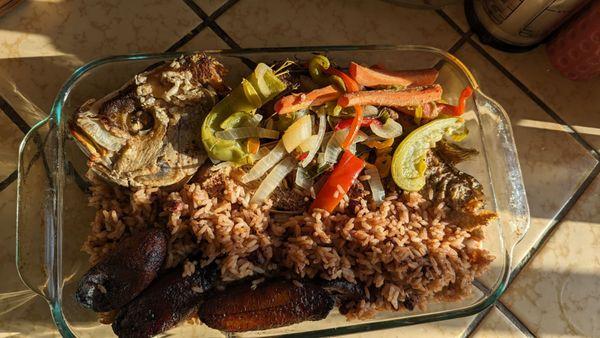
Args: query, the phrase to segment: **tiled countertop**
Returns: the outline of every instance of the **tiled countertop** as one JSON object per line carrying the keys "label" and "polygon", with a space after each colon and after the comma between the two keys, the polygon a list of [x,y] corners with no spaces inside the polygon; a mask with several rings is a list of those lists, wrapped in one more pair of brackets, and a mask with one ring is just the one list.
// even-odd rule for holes
{"label": "tiled countertop", "polygon": [[482,45],[469,30],[460,4],[438,12],[407,9],[382,1],[208,0],[94,1],[38,0],[25,2],[0,19],[0,159],[0,214],[3,230],[0,239],[0,263],[3,275],[0,284],[0,336],[56,336],[47,307],[41,300],[24,291],[14,268],[14,238],[17,147],[30,126],[45,116],[58,89],[75,68],[94,58],[111,54],[247,47],[340,44],[428,44],[451,51],[473,70],[483,88],[503,105],[511,117],[532,215],[531,229],[515,250],[518,267],[506,292],[494,307],[476,316],[364,334],[355,337],[472,336],[480,337],[567,336],[600,336],[600,278],[600,155],[600,79],[579,83],[566,80],[550,67],[543,47],[524,54],[506,54]]}

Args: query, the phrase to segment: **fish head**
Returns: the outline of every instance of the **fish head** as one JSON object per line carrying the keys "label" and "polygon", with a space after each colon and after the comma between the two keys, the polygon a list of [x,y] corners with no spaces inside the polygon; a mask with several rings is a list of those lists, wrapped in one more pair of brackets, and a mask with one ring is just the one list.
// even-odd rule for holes
{"label": "fish head", "polygon": [[190,56],[182,57],[173,61],[137,75],[117,91],[109,94],[98,100],[90,100],[81,106],[70,121],[69,128],[74,140],[88,157],[90,168],[102,177],[117,184],[128,187],[170,186],[192,176],[207,157],[201,142],[201,128],[204,118],[227,88],[223,83],[225,67],[215,59],[205,54],[197,54]]}

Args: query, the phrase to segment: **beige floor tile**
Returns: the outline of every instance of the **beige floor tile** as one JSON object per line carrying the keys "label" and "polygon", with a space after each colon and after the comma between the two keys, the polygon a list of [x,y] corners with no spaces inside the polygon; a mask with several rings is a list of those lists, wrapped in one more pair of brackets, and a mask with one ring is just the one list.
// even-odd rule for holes
{"label": "beige floor tile", "polygon": [[228,1],[226,0],[194,0],[195,3],[205,12],[209,15],[211,14]]}
{"label": "beige floor tile", "polygon": [[2,180],[11,174],[17,167],[17,158],[19,145],[23,135],[19,129],[4,113],[0,108],[0,134],[2,137],[2,142],[0,142],[0,180]]}
{"label": "beige floor tile", "polygon": [[557,228],[548,241],[536,254],[533,259],[517,277],[502,298],[507,307],[537,335],[547,337],[572,336],[600,337],[600,278],[600,226],[600,177],[597,177]]}
{"label": "beige floor tile", "polygon": [[229,48],[227,44],[217,35],[210,28],[206,27],[192,39],[182,47],[178,50],[183,51],[200,51],[204,50],[225,49]]}
{"label": "beige floor tile", "polygon": [[25,336],[49,336],[54,330],[51,323],[49,307],[39,296],[34,296],[22,283],[17,274],[15,262],[15,228],[16,206],[16,181],[0,193],[0,219],[2,220],[0,242],[0,274],[2,278],[0,282],[0,337],[11,331]]}
{"label": "beige floor tile", "polygon": [[[37,1],[25,2],[15,10],[3,17],[0,29],[0,74],[9,79],[11,86],[47,113],[58,90],[75,68],[94,58],[115,54],[163,51],[202,21],[183,1],[139,0],[128,1],[104,0],[99,2],[55,1]],[[25,117],[29,122],[35,118]]]}
{"label": "beige floor tile", "polygon": [[465,15],[464,9],[464,5],[462,1],[459,1],[458,3],[450,5],[444,7],[443,10],[464,32],[467,32],[470,28]]}
{"label": "beige floor tile", "polygon": [[548,130],[543,128],[545,123],[552,122],[551,118],[484,58],[471,45],[465,45],[458,51],[457,56],[469,67],[473,70],[475,76],[479,81],[483,91],[499,102],[509,114],[512,124],[531,213],[531,226],[524,239],[516,246],[515,261],[519,262],[548,229],[552,219],[588,175],[596,163],[595,159],[566,132],[558,130]]}
{"label": "beige floor tile", "polygon": [[447,49],[459,38],[458,34],[440,17],[433,11],[410,9],[382,1],[372,1],[314,0],[310,1],[278,0],[249,0],[238,3],[219,18],[217,22],[231,37],[243,47],[285,46],[339,44],[425,44]]}
{"label": "beige floor tile", "polygon": [[501,312],[494,306],[491,311],[484,318],[472,336],[474,338],[523,338],[527,336],[516,326]]}
{"label": "beige floor tile", "polygon": [[492,55],[510,72],[515,76],[557,113],[561,118],[571,125],[591,144],[597,149],[600,149],[600,95],[600,77],[583,82],[572,81],[561,76],[559,72],[553,68],[549,62],[544,45],[529,52],[518,54],[501,52],[485,45],[486,50]]}
{"label": "beige floor tile", "polygon": [[374,331],[370,332],[347,335],[344,337],[353,338],[384,338],[407,337],[426,337],[430,338],[455,337],[460,337],[474,317],[473,315],[469,317],[466,317],[443,321],[402,327],[391,329]]}

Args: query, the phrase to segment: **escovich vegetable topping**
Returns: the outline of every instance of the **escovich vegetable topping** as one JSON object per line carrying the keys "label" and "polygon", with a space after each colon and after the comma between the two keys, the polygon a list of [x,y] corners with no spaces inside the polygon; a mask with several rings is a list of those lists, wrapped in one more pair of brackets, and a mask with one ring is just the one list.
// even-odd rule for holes
{"label": "escovich vegetable topping", "polygon": [[192,317],[196,323],[227,332],[263,330],[309,321],[323,320],[335,306],[351,320],[367,319],[379,311],[411,311],[433,300],[458,299],[468,294],[470,284],[494,259],[481,245],[484,227],[497,215],[485,209],[483,190],[477,179],[455,168],[455,164],[478,154],[455,143],[468,136],[465,119],[473,89],[467,86],[461,93],[445,93],[435,69],[393,69],[369,67],[367,61],[338,64],[321,54],[306,60],[286,60],[272,64],[260,63],[244,77],[225,84],[226,67],[213,56],[199,54],[180,58],[140,74],[122,88],[78,109],[68,126],[75,142],[89,159],[90,201],[97,211],[84,250],[90,254],[91,269],[80,279],[75,298],[82,306],[102,313],[102,318],[121,337],[155,336]]}

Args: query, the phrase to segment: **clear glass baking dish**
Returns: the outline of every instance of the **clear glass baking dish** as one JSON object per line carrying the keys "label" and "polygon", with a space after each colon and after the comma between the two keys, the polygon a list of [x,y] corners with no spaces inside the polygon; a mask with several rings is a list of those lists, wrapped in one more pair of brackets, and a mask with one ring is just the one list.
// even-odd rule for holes
{"label": "clear glass baking dish", "polygon": [[[69,137],[66,126],[71,114],[87,99],[100,97],[117,88],[135,74],[157,63],[178,57],[181,53],[114,56],[95,60],[76,70],[58,94],[49,117],[35,125],[25,137],[20,147],[18,175],[17,238],[17,266],[21,278],[26,285],[47,300],[57,328],[65,336],[112,336],[111,326],[98,324],[96,315],[75,303],[74,293],[77,281],[88,268],[88,256],[79,249],[87,235],[95,211],[87,205],[86,184],[82,177],[86,169],[86,159]],[[248,73],[255,62],[266,62],[290,58],[308,59],[315,52],[323,53],[340,65],[347,65],[351,60],[366,64],[382,64],[391,69],[410,69],[436,67],[440,70],[439,82],[444,86],[444,98],[453,104],[461,89],[468,84],[475,90],[465,116],[470,133],[464,143],[480,151],[481,155],[462,164],[460,168],[478,179],[483,186],[488,200],[488,207],[499,214],[499,219],[487,227],[484,246],[497,257],[490,270],[475,283],[471,297],[459,302],[431,304],[426,311],[383,313],[368,321],[349,321],[334,311],[323,321],[303,323],[275,330],[237,334],[228,336],[269,336],[273,335],[328,336],[375,330],[466,316],[482,311],[500,297],[506,286],[511,270],[511,256],[514,245],[522,238],[529,225],[529,211],[510,123],[506,112],[500,105],[481,91],[479,84],[467,67],[454,56],[440,49],[424,46],[371,45],[367,46],[327,46],[292,48],[272,48],[205,51],[217,56],[230,70],[227,80],[233,82]],[[203,326],[184,324],[168,332],[205,337],[223,337],[222,333]]]}

